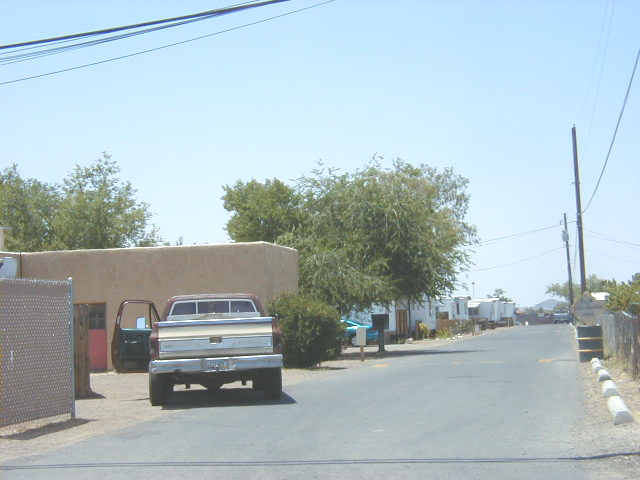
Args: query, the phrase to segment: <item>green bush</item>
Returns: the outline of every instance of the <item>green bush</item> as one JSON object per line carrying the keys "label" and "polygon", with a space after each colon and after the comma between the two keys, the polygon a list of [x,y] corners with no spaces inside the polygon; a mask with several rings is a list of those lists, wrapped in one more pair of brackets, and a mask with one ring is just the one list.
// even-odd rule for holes
{"label": "green bush", "polygon": [[309,367],[335,357],[340,353],[344,332],[344,327],[340,320],[338,312],[332,307],[305,294],[285,294],[269,302],[268,309],[271,315],[277,315],[282,336],[284,363],[286,367]]}
{"label": "green bush", "polygon": [[418,323],[416,331],[416,335],[417,339],[424,339],[429,337],[430,331],[429,326],[423,323]]}
{"label": "green bush", "polygon": [[437,338],[444,339],[452,337],[452,334],[450,329],[448,328],[443,328],[438,330],[437,330],[436,334]]}

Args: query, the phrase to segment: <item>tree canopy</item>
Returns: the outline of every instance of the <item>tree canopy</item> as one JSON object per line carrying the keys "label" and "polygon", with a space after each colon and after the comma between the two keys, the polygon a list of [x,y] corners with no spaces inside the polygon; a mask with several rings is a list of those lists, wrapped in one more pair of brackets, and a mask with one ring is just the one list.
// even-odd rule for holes
{"label": "tree canopy", "polygon": [[225,192],[223,198],[225,210],[234,212],[226,227],[227,232],[233,240],[238,242],[263,240],[274,243],[280,235],[294,231],[301,221],[300,199],[294,190],[276,178],[261,183],[254,180],[245,183],[239,180],[232,186],[223,186]]}
{"label": "tree canopy", "polygon": [[615,280],[605,281],[603,290],[610,293],[606,306],[613,311],[625,311],[634,314],[640,314],[640,272],[633,275],[631,280],[627,282],[618,282]]}
{"label": "tree canopy", "polygon": [[159,240],[157,229],[150,225],[151,214],[149,205],[136,199],[136,191],[130,183],[120,180],[118,164],[105,152],[102,157],[87,167],[77,166],[63,181],[61,185],[44,183],[34,179],[23,179],[14,165],[0,172],[0,224],[11,227],[6,246],[7,250],[22,251],[34,251],[67,249],[108,248],[156,245]]}
{"label": "tree canopy", "polygon": [[[547,285],[546,293],[550,294],[556,297],[565,299],[568,303],[569,299],[569,292],[568,281],[563,283],[554,283],[548,286]],[[586,286],[587,291],[592,292],[602,291],[606,280],[599,278],[597,275],[593,274],[587,277]],[[580,291],[580,282],[574,282],[573,287],[574,299],[579,299],[581,294]]]}
{"label": "tree canopy", "polygon": [[[465,219],[468,207],[467,180],[448,169],[440,171],[424,165],[416,167],[399,160],[389,169],[384,169],[375,161],[352,173],[344,173],[334,169],[321,167],[300,178],[287,190],[277,185],[286,195],[267,195],[274,190],[275,180],[261,184],[255,180],[246,184],[239,182],[231,187],[225,187],[225,207],[234,214],[226,228],[234,241],[272,241],[297,248],[300,253],[300,286],[302,290],[336,307],[342,312],[399,299],[421,300],[425,294],[434,297],[453,291],[456,274],[469,260],[467,248],[476,241],[475,229]],[[243,199],[239,204],[228,200]]]}
{"label": "tree canopy", "polygon": [[498,298],[500,301],[505,302],[512,302],[514,301],[510,298],[506,296],[506,291],[500,288],[496,288],[492,294],[488,294],[487,297],[490,298]]}

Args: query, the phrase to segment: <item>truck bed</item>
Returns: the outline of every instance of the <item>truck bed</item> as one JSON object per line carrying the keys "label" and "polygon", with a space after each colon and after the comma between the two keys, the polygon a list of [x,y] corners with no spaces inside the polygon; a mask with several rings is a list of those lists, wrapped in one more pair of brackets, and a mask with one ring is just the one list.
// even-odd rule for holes
{"label": "truck bed", "polygon": [[169,316],[166,321],[158,322],[158,360],[226,356],[241,356],[261,354],[270,354],[274,352],[273,343],[272,317],[223,318],[213,315],[199,315],[187,316],[182,315],[174,317]]}

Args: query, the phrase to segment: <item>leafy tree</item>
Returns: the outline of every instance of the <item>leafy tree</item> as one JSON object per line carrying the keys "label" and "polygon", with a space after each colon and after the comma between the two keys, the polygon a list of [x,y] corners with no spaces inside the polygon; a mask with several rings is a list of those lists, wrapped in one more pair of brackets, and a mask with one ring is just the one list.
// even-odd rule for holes
{"label": "leafy tree", "polygon": [[487,297],[490,298],[498,298],[500,301],[505,302],[513,302],[512,298],[507,297],[506,294],[505,290],[504,290],[500,288],[496,288],[492,294],[488,294]]}
{"label": "leafy tree", "polygon": [[223,198],[225,210],[234,212],[226,227],[228,233],[232,240],[239,242],[264,241],[274,243],[280,235],[294,231],[301,221],[303,215],[300,205],[300,198],[293,189],[277,179],[271,180],[267,179],[264,184],[253,180],[246,183],[239,181],[232,186],[223,186],[225,192]]}
{"label": "leafy tree", "polygon": [[[343,313],[355,308],[363,308],[375,303],[385,303],[401,298],[420,301],[425,294],[434,297],[452,290],[457,272],[468,263],[467,247],[475,241],[475,229],[465,222],[469,199],[466,190],[467,180],[448,169],[441,171],[425,166],[415,167],[399,160],[389,169],[383,169],[374,161],[361,170],[349,174],[321,167],[301,178],[272,212],[274,202],[260,200],[267,189],[254,184],[249,189],[242,183],[224,189],[228,192],[258,191],[260,195],[247,195],[234,205],[225,201],[225,208],[235,213],[227,227],[234,240],[270,240],[297,248],[300,253],[300,286],[302,290],[336,307]],[[275,221],[283,216],[286,212],[286,222]],[[245,236],[234,232],[252,232]]]}
{"label": "leafy tree", "polygon": [[[548,286],[547,285],[546,293],[550,294],[556,297],[563,298],[569,302],[569,294],[568,281],[563,283],[554,283]],[[586,286],[587,291],[592,292],[602,291],[604,288],[605,280],[598,277],[594,274],[587,277]],[[575,282],[573,283],[574,299],[580,299],[580,284]]]}
{"label": "leafy tree", "polygon": [[93,248],[98,249],[156,245],[159,241],[157,229],[146,230],[151,214],[148,204],[136,200],[135,195],[136,191],[130,182],[123,182],[118,178],[119,168],[117,164],[108,154],[104,153],[103,157],[88,167],[76,166],[72,173],[64,179],[61,189],[63,198],[60,204],[55,221],[56,236],[63,246],[68,249]]}
{"label": "leafy tree", "polygon": [[606,304],[607,308],[613,311],[624,311],[635,314],[640,314],[640,273],[635,273],[630,281],[617,283],[616,280],[606,281],[604,285],[604,290],[610,294]]}
{"label": "leafy tree", "polygon": [[24,179],[19,175],[16,164],[0,172],[0,225],[12,227],[10,233],[7,237],[5,248],[10,251],[35,251],[52,249],[56,248],[57,243],[53,229],[53,222],[60,200],[60,196],[55,186],[44,183],[34,179]]}
{"label": "leafy tree", "polygon": [[149,225],[151,214],[148,204],[136,200],[135,191],[130,182],[123,182],[118,178],[119,166],[105,152],[101,158],[88,167],[76,166],[72,173],[65,178],[62,185],[50,185],[34,179],[23,179],[19,174],[15,165],[0,173],[0,224],[12,227],[6,243],[8,249],[18,251],[34,251],[68,249],[107,248],[156,245],[160,241],[157,228]]}

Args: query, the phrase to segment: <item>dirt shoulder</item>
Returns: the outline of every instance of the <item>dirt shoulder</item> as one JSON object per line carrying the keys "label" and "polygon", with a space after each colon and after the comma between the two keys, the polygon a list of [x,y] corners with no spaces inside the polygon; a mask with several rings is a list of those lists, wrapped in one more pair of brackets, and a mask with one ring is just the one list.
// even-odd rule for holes
{"label": "dirt shoulder", "polygon": [[[215,406],[219,404],[249,404],[264,401],[259,393],[247,392],[250,387],[243,387],[240,382],[225,385],[217,395],[212,395],[197,385],[192,386],[193,392],[185,392],[183,386],[175,388],[174,403],[163,407],[151,407],[148,397],[148,378],[146,373],[134,373],[118,374],[113,372],[91,374],[91,387],[96,397],[76,400],[76,419],[72,420],[66,415],[0,428],[0,463],[17,458],[43,452],[81,441],[94,436],[111,432],[160,417],[174,414],[182,409],[181,405]],[[359,348],[351,347],[345,350],[339,359],[323,362],[319,367],[308,369],[283,369],[283,382],[285,393],[288,386],[330,375],[340,375],[351,369],[371,367],[375,362],[361,362],[359,358]],[[441,340],[423,340],[410,343],[386,346],[387,354],[377,354],[377,346],[366,346],[367,359],[390,358],[403,352],[443,347],[452,343],[469,340],[471,335]],[[287,402],[286,393],[281,401]]]}
{"label": "dirt shoulder", "polygon": [[[613,453],[640,452],[640,381],[632,379],[630,375],[612,361],[605,361],[605,366],[614,380],[621,396],[635,418],[635,422],[623,425],[613,425],[612,417],[608,409],[606,400],[602,395],[601,384],[591,369],[591,364],[588,362],[578,365],[584,391],[584,408],[585,414],[581,424],[577,426],[575,433],[577,449],[580,455],[589,456]],[[638,479],[640,470],[640,456],[615,456],[609,459],[595,460],[587,465],[594,479],[604,478],[613,479]]]}

